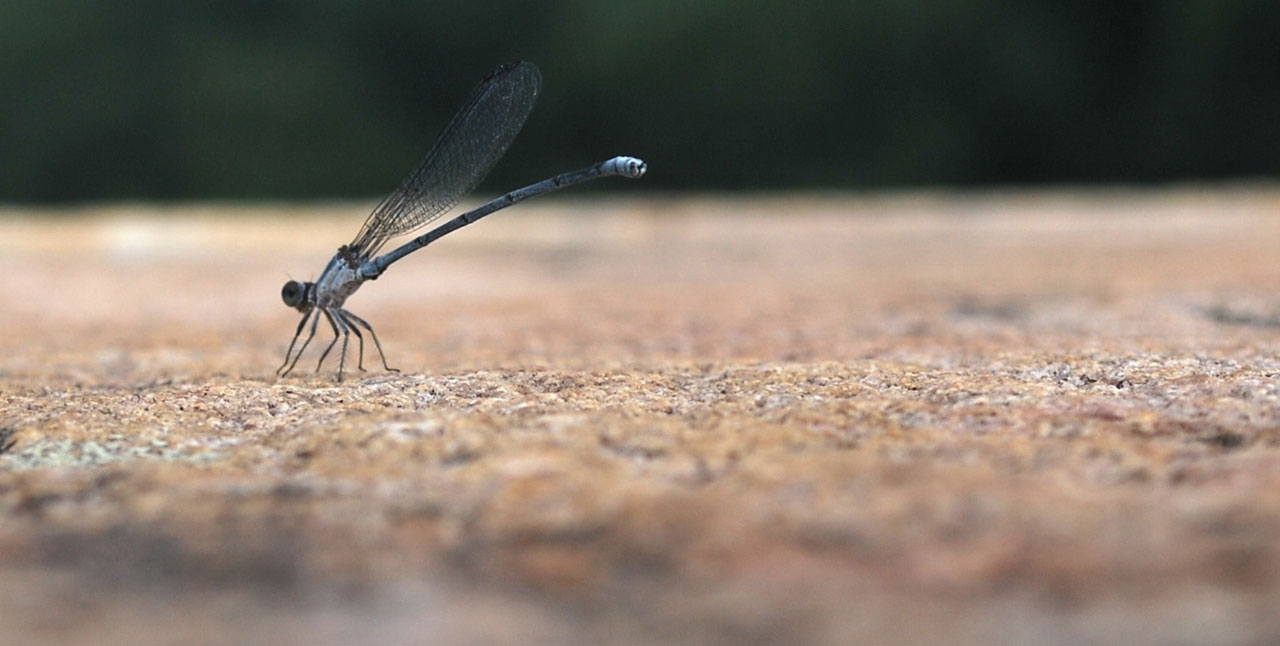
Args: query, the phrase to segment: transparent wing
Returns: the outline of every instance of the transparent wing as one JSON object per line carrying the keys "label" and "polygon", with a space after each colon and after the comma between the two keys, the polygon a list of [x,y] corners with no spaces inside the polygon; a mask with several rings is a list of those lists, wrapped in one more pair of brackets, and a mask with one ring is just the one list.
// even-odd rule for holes
{"label": "transparent wing", "polygon": [[502,65],[487,75],[472,92],[422,160],[390,195],[374,209],[349,247],[355,257],[365,259],[373,256],[391,238],[411,232],[431,222],[454,207],[481,182],[510,146],[532,109],[540,88],[541,76],[535,65],[522,61]]}

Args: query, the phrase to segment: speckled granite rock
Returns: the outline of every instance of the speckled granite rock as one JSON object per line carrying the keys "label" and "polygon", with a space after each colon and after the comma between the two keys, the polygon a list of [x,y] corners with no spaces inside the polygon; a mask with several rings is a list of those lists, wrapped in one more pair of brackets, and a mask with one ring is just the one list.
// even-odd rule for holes
{"label": "speckled granite rock", "polygon": [[64,213],[8,211],[0,221],[5,305],[0,334],[0,642],[369,643],[434,639],[496,643],[985,643],[996,642],[1261,643],[1280,639],[1280,353],[1280,194],[1255,189],[1156,193],[930,194],[879,199],[793,198],[541,203],[487,220],[404,262],[348,302],[377,328],[396,374],[374,369],[336,384],[331,367],[278,380],[273,374],[297,320],[276,296],[286,276],[311,277],[359,224],[362,207],[297,209],[110,207]]}

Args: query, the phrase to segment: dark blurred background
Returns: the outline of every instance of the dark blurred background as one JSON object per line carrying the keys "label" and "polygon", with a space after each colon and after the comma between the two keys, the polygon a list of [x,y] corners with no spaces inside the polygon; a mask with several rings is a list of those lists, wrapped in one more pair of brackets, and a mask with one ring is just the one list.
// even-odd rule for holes
{"label": "dark blurred background", "polygon": [[4,0],[0,13],[0,202],[41,202],[126,199],[297,198],[369,197],[390,190],[425,151],[471,87],[496,63],[519,57],[537,62],[544,75],[543,95],[524,132],[481,190],[500,191],[619,153],[641,156],[652,166],[644,188],[695,189],[869,188],[1275,178],[1280,172],[1280,1],[1236,0],[1094,2],[1077,0],[934,0],[650,1],[586,0],[534,3],[499,0],[371,3],[331,0],[176,2],[169,0]]}

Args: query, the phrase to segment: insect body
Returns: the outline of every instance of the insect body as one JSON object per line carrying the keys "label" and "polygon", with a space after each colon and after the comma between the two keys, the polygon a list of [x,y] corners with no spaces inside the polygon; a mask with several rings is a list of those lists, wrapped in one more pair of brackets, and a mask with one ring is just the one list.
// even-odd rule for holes
{"label": "insect body", "polygon": [[[338,380],[342,378],[350,335],[356,335],[359,346],[358,369],[363,370],[364,337],[361,328],[368,332],[386,369],[391,371],[372,325],[343,307],[346,300],[365,282],[381,275],[391,264],[451,232],[523,200],[600,177],[619,176],[637,179],[644,174],[647,165],[637,158],[620,156],[518,189],[460,215],[385,254],[376,255],[389,239],[420,229],[447,212],[478,185],[507,150],[532,109],[541,84],[537,67],[525,61],[501,65],[483,79],[434,143],[429,152],[392,193],[375,208],[351,243],[341,246],[315,282],[288,281],[280,293],[285,304],[303,313],[278,374],[288,375],[316,334],[322,317],[335,334],[317,362],[317,372],[340,338],[343,342],[339,355]],[[301,346],[293,350],[310,322],[309,331]]]}

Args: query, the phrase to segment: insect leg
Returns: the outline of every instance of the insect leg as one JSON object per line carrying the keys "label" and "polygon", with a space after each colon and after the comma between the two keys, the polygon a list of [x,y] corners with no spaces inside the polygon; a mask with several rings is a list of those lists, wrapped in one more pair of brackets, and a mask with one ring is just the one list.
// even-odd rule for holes
{"label": "insect leg", "polygon": [[340,333],[332,315],[328,309],[321,309],[321,311],[329,323],[335,335],[333,339],[321,355],[317,363],[316,372],[320,371],[323,362],[338,340]]}
{"label": "insect leg", "polygon": [[288,368],[283,372],[281,376],[287,376],[293,370],[306,348],[314,337],[316,333],[320,316],[317,312],[312,319],[312,323],[309,334],[302,345],[294,356]]}
{"label": "insect leg", "polygon": [[342,337],[342,346],[340,352],[337,380],[341,382],[345,366],[345,359],[349,343],[350,331],[349,326],[337,310],[332,312],[327,312],[330,316],[331,323],[336,322],[337,327],[341,329]]}
{"label": "insect leg", "polygon": [[300,321],[286,353],[286,356],[281,366],[277,369],[276,374],[282,377],[281,373],[289,363],[289,361],[296,343],[301,333],[307,322],[314,313],[314,310],[309,310]]}
{"label": "insect leg", "polygon": [[359,344],[359,350],[358,369],[363,372],[367,371],[363,367],[363,336],[358,327],[349,317],[349,313],[341,309],[337,312],[339,320],[346,324],[348,329],[357,336]]}
{"label": "insect leg", "polygon": [[385,369],[391,372],[399,372],[399,369],[391,368],[387,363],[386,358],[375,331],[369,323],[360,317],[349,311],[344,309],[343,313],[355,322],[362,326],[369,331],[373,339]]}

